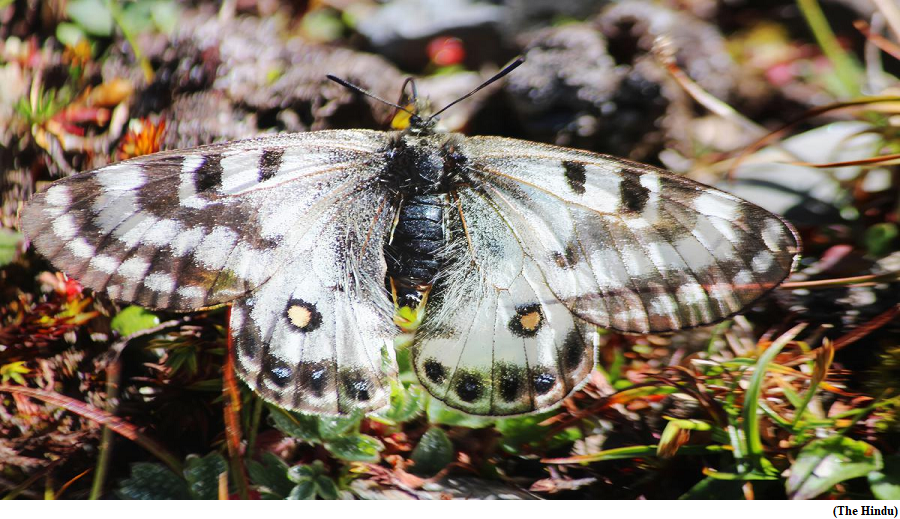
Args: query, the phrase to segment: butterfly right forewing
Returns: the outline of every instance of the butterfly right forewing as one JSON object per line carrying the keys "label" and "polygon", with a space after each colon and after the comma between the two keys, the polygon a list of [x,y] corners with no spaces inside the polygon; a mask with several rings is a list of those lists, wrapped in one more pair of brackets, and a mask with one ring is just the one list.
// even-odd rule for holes
{"label": "butterfly right forewing", "polygon": [[236,345],[238,374],[266,399],[291,409],[328,414],[347,414],[357,409],[370,411],[387,405],[389,395],[387,378],[395,369],[385,349],[396,331],[391,321],[392,306],[384,287],[385,265],[383,246],[393,218],[390,193],[379,181],[389,134],[362,130],[342,130],[275,136],[154,154],[68,177],[35,196],[22,215],[23,228],[42,254],[91,289],[106,291],[113,299],[168,310],[190,310],[236,300],[231,313],[231,332]]}
{"label": "butterfly right forewing", "polygon": [[710,324],[734,315],[770,291],[788,276],[799,251],[794,229],[774,214],[731,195],[654,168],[616,158],[542,144],[492,137],[467,138],[462,149],[468,158],[466,169],[474,184],[514,234],[529,257],[535,259],[554,295],[580,317],[604,328],[637,333],[663,332]]}
{"label": "butterfly right forewing", "polygon": [[288,259],[292,245],[302,237],[304,219],[314,219],[350,192],[374,181],[385,138],[382,132],[352,130],[274,136],[150,155],[74,175],[53,184],[46,192],[36,195],[22,213],[24,232],[32,238],[38,250],[89,288],[106,291],[113,299],[159,309],[192,310],[233,300],[264,283],[275,269]]}

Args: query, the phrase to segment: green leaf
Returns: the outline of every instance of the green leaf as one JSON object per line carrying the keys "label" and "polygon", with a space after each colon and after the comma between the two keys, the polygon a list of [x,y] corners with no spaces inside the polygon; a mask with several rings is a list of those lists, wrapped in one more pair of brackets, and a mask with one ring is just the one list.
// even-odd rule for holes
{"label": "green leaf", "polygon": [[864,442],[851,439],[841,436],[827,438],[813,441],[803,447],[791,468],[791,472],[786,484],[787,495],[792,499],[811,499],[827,491],[839,482],[858,477],[867,476],[870,472],[881,470],[883,466],[882,455],[876,448]]}
{"label": "green leaf", "polygon": [[744,433],[746,438],[746,447],[754,468],[762,472],[776,474],[777,472],[765,456],[760,434],[759,418],[758,414],[760,397],[766,374],[769,365],[786,344],[795,337],[805,328],[806,324],[799,324],[778,337],[760,356],[756,364],[744,398],[744,407],[742,411]]}
{"label": "green leaf", "polygon": [[304,16],[301,22],[301,29],[308,38],[314,41],[321,42],[329,42],[341,37],[344,27],[342,22],[335,12],[329,9],[318,9],[309,12]]}
{"label": "green leaf", "polygon": [[290,468],[287,473],[288,479],[294,483],[298,483],[313,479],[321,475],[325,474],[325,468],[323,462],[320,460],[315,460],[313,463],[296,465]]}
{"label": "green leaf", "polygon": [[288,411],[273,405],[269,404],[270,415],[274,427],[289,436],[297,438],[309,443],[320,443],[321,441],[318,430],[318,419],[314,416]]}
{"label": "green leaf", "polygon": [[138,462],[131,465],[131,476],[120,481],[117,493],[122,499],[137,500],[159,500],[192,499],[187,482],[163,465],[155,463]]}
{"label": "green leaf", "polygon": [[90,35],[104,37],[111,37],[113,28],[113,18],[105,3],[101,0],[70,0],[67,5],[66,12],[70,19],[82,28]]}
{"label": "green leaf", "polygon": [[56,38],[63,44],[72,47],[76,45],[82,40],[86,40],[87,36],[82,28],[75,24],[68,22],[60,22],[56,28]]}
{"label": "green leaf", "polygon": [[12,262],[16,255],[19,244],[22,240],[23,236],[19,233],[4,229],[0,229],[0,268]]}
{"label": "green leaf", "polygon": [[363,416],[361,412],[357,410],[350,415],[341,417],[318,417],[318,426],[319,436],[324,440],[340,438],[353,431],[357,430],[360,422]]}
{"label": "green leaf", "polygon": [[218,499],[218,484],[219,476],[227,471],[227,463],[223,456],[217,452],[213,452],[204,457],[192,456],[187,457],[184,473],[194,499],[213,500]]}
{"label": "green leaf", "polygon": [[444,431],[437,427],[432,427],[423,435],[418,444],[411,454],[411,459],[415,463],[411,470],[417,474],[431,476],[437,473],[454,460],[454,447]]}
{"label": "green leaf", "polygon": [[151,16],[154,23],[159,31],[165,34],[173,34],[181,15],[181,7],[174,2],[168,1],[157,1],[152,4]]}
{"label": "green leaf", "polygon": [[122,25],[122,30],[127,34],[137,34],[148,31],[154,28],[152,16],[152,2],[144,0],[144,1],[133,2],[125,4],[117,21]]}
{"label": "green leaf", "polygon": [[[519,454],[523,446],[534,444],[544,444],[548,439],[550,428],[538,425],[556,412],[551,410],[550,412],[533,415],[512,418],[498,419],[495,426],[502,436],[501,441],[501,447],[506,451],[512,454]],[[559,445],[558,439],[555,435],[546,445],[546,449],[551,449]],[[559,438],[566,438],[565,434]]]}
{"label": "green leaf", "polygon": [[730,481],[708,477],[695,484],[690,490],[678,497],[681,500],[693,500],[704,499],[709,500],[713,499],[718,500],[741,500],[745,498],[742,488],[744,481]]}
{"label": "green leaf", "polygon": [[380,461],[380,452],[384,450],[384,445],[376,438],[366,435],[356,433],[329,440],[325,444],[326,449],[334,456],[345,461],[354,461],[374,463]]}
{"label": "green leaf", "polygon": [[900,234],[896,224],[892,223],[878,223],[869,227],[864,234],[864,240],[866,248],[869,254],[873,256],[882,256],[893,250],[893,243]]}
{"label": "green leaf", "polygon": [[111,321],[111,327],[123,336],[128,336],[134,333],[159,325],[160,321],[156,315],[138,306],[129,306],[118,313]]}
{"label": "green leaf", "polygon": [[314,480],[316,485],[317,493],[322,499],[330,500],[334,500],[338,499],[338,490],[334,481],[326,476],[320,476]]}
{"label": "green leaf", "polygon": [[10,380],[12,380],[18,384],[25,385],[26,381],[23,375],[30,373],[31,369],[27,365],[27,361],[15,361],[8,364],[0,365],[0,383],[6,383]]}
{"label": "green leaf", "polygon": [[445,406],[438,400],[434,398],[429,398],[426,407],[426,411],[429,423],[463,427],[474,429],[490,427],[494,424],[495,419],[469,415]]}
{"label": "green leaf", "polygon": [[290,491],[287,499],[314,499],[317,494],[324,499],[337,499],[338,495],[338,490],[336,485],[332,479],[327,475],[325,467],[321,460],[317,460],[310,464],[293,466],[289,469],[287,475],[289,480],[297,483]]}
{"label": "green leaf", "polygon": [[270,452],[264,452],[261,457],[261,462],[252,460],[247,463],[247,467],[251,482],[260,488],[263,498],[267,498],[286,499],[294,486],[287,475],[289,468],[287,464],[277,456]]}
{"label": "green leaf", "polygon": [[311,478],[296,485],[290,492],[287,499],[292,500],[310,500],[315,499],[317,487],[315,483]]}
{"label": "green leaf", "polygon": [[871,472],[868,476],[870,487],[875,498],[883,500],[900,500],[900,454],[896,454],[884,458],[884,466],[882,470]]}
{"label": "green leaf", "polygon": [[391,382],[392,389],[389,408],[381,413],[371,418],[394,425],[412,420],[422,412],[422,408],[421,403],[423,398],[422,389],[420,386],[414,384],[406,388],[399,381],[393,380]]}

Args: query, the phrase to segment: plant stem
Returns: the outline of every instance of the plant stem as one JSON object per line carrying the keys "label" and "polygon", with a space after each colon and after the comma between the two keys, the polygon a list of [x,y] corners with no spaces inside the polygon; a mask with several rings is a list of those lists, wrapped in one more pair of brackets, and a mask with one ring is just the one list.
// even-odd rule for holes
{"label": "plant stem", "polygon": [[827,58],[832,64],[843,91],[839,93],[844,97],[851,97],[860,95],[861,91],[858,79],[860,72],[860,67],[844,50],[840,45],[825,16],[817,0],[797,0],[798,5],[818,44]]}

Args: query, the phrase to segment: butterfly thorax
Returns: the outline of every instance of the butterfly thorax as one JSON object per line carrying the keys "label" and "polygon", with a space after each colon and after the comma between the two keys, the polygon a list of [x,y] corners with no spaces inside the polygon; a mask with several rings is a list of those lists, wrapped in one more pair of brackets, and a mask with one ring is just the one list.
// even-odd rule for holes
{"label": "butterfly thorax", "polygon": [[413,132],[409,130],[395,134],[386,150],[386,161],[381,179],[396,193],[401,196],[409,196],[423,194],[447,193],[457,181],[459,169],[457,164],[459,159],[455,151],[462,137],[458,134],[444,134],[428,132]]}
{"label": "butterfly thorax", "polygon": [[440,252],[448,245],[447,218],[450,202],[450,193],[459,181],[460,173],[459,157],[455,150],[462,136],[451,134],[437,134],[426,131],[413,132],[407,131],[396,134],[387,151],[388,160],[384,169],[384,180],[395,193],[395,220],[390,238],[385,247],[389,284],[400,319],[397,324],[414,330],[435,279],[443,267]]}

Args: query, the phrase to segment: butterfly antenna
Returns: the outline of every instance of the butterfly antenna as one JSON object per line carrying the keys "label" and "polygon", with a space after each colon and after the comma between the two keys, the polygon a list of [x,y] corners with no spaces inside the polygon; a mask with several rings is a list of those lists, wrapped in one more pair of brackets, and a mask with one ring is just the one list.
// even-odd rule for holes
{"label": "butterfly antenna", "polygon": [[360,87],[335,76],[328,74],[326,77],[344,87],[374,99],[385,104],[403,111],[411,115],[415,115],[405,108],[397,104],[387,101]]}
{"label": "butterfly antenna", "polygon": [[430,121],[446,110],[458,103],[470,97],[482,89],[507,75],[515,69],[525,62],[525,58],[521,55],[508,65],[502,70],[473,90],[467,94],[450,103],[440,110],[429,117],[428,121]]}
{"label": "butterfly antenna", "polygon": [[406,90],[407,85],[409,85],[412,92],[410,100],[413,104],[417,101],[418,97],[416,84],[414,78],[408,77],[404,82],[401,88],[400,100],[398,100],[398,104],[403,102],[403,98]]}

